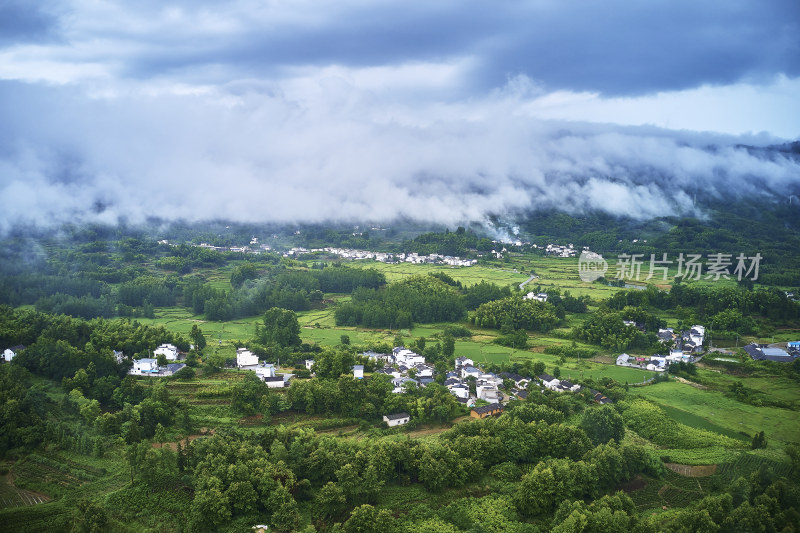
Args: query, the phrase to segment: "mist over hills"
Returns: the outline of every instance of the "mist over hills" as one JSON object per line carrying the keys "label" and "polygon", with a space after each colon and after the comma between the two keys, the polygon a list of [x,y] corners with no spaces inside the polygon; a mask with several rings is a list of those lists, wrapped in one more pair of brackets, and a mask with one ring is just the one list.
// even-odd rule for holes
{"label": "mist over hills", "polygon": [[797,139],[800,78],[797,2],[786,1],[708,6],[683,0],[644,8],[629,0],[590,5],[543,2],[488,6],[483,2],[444,2],[435,6],[322,2],[310,13],[304,4],[239,0],[218,6],[182,0],[168,3],[48,1],[7,3],[0,7],[0,225],[0,236],[17,227],[53,228],[65,223],[136,224],[149,220],[305,223],[406,220],[453,226],[551,209],[576,214],[599,212],[641,220],[678,215],[702,216],[706,201],[751,198],[780,201],[798,193],[800,175],[796,149],[780,146]]}
{"label": "mist over hills", "polygon": [[[184,99],[167,105],[160,99],[108,112],[115,102],[62,101],[63,91],[53,94],[42,88],[30,95],[54,120],[34,126],[24,120],[15,121],[13,103],[0,97],[0,114],[12,117],[2,128],[11,138],[0,151],[0,196],[8,200],[0,213],[0,234],[20,226],[51,228],[64,223],[141,223],[153,218],[162,220],[303,223],[410,220],[432,224],[456,225],[550,209],[576,214],[595,211],[642,220],[663,216],[704,216],[702,205],[706,202],[760,197],[765,202],[780,202],[800,193],[800,164],[795,146],[773,146],[774,138],[742,137],[672,131],[649,127],[629,127],[539,120],[483,110],[477,116],[467,107],[427,117],[421,111],[401,122],[367,107],[363,115],[340,115],[333,109],[296,109],[280,99],[265,97],[255,102],[225,106],[194,105]],[[114,134],[109,134],[108,114],[115,117]],[[278,113],[279,123],[264,121]],[[492,105],[505,106],[501,97]]]}

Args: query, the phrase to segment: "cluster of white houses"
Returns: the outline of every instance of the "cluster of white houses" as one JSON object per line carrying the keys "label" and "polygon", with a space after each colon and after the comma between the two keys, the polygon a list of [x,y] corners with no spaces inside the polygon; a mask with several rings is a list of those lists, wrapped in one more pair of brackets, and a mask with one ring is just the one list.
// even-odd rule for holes
{"label": "cluster of white houses", "polygon": [[[311,249],[310,252],[323,252],[338,256],[347,259],[357,260],[360,259],[373,259],[377,261],[388,263],[399,263],[404,262],[418,264],[446,264],[452,266],[472,266],[477,264],[477,260],[471,259],[463,259],[459,257],[436,254],[422,255],[415,253],[393,253],[375,252],[363,250],[328,247],[323,248]],[[296,255],[309,252],[309,250],[293,248],[283,255]]]}
{"label": "cluster of white houses", "polygon": [[[693,362],[696,355],[702,352],[705,338],[705,327],[700,325],[694,325],[688,330],[677,333],[671,328],[659,329],[658,338],[664,344],[672,344],[672,350],[665,355],[659,354],[651,356],[638,356],[621,353],[616,360],[616,365],[631,367],[660,372],[667,370],[670,364],[678,362]],[[640,327],[632,322],[625,324],[634,327]]]}
{"label": "cluster of white houses", "polygon": [[674,347],[673,352],[679,351],[687,355],[692,355],[702,352],[705,338],[705,326],[695,325],[688,330],[677,333],[671,328],[659,329],[658,333],[658,337],[661,342],[665,344],[672,342]]}
{"label": "cluster of white houses", "polygon": [[258,356],[254,354],[249,350],[245,348],[237,348],[236,364],[238,369],[254,371],[257,377],[263,381],[269,388],[282,388],[288,386],[289,380],[294,376],[291,374],[276,374],[275,364],[259,362]]}
{"label": "cluster of white houses", "polygon": [[[157,377],[171,376],[187,365],[176,362],[183,357],[177,347],[171,344],[162,344],[153,351],[154,358],[133,359],[133,366],[129,369],[128,374],[136,376]],[[166,360],[170,362],[165,365],[158,365],[158,356],[164,356]],[[121,362],[124,356],[122,352],[114,351],[117,362]]]}

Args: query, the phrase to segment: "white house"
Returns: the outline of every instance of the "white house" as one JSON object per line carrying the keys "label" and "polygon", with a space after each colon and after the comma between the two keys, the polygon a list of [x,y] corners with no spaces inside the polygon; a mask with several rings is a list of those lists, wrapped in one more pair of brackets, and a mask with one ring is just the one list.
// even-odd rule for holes
{"label": "white house", "polygon": [[455,359],[455,369],[458,370],[465,366],[474,366],[474,362],[470,359],[462,356]]}
{"label": "white house", "polygon": [[307,359],[303,362],[305,362],[305,366],[307,370],[311,371],[312,367],[315,362],[313,359]]}
{"label": "white house", "polygon": [[275,368],[273,364],[266,363],[262,366],[259,366],[255,369],[257,377],[261,379],[266,381],[266,378],[271,378],[275,377],[276,373],[275,372]]}
{"label": "white house", "polygon": [[153,351],[155,359],[160,355],[164,355],[168,361],[174,361],[178,359],[178,348],[171,344],[163,344]]}
{"label": "white house", "polygon": [[124,360],[125,359],[123,351],[112,350],[114,355],[115,360],[117,364],[121,364]]}
{"label": "white house", "polygon": [[383,415],[383,421],[386,422],[389,427],[392,427],[407,424],[410,420],[410,414],[403,412],[390,415]]}
{"label": "white house", "polygon": [[450,392],[458,398],[467,399],[470,394],[469,389],[466,385],[461,384],[457,385],[453,385],[452,387],[449,387]]}
{"label": "white house", "polygon": [[406,384],[410,384],[417,388],[419,384],[417,381],[411,378],[405,377],[400,377],[392,380],[392,384],[395,386],[392,392],[396,394],[405,392]]}
{"label": "white house", "polygon": [[541,302],[546,302],[548,298],[548,297],[547,293],[540,293],[528,292],[524,297],[524,299],[533,300],[535,300]]}
{"label": "white house", "polygon": [[266,384],[270,388],[282,388],[285,386],[285,382],[284,377],[280,376],[266,376],[261,378]]}
{"label": "white house", "polygon": [[689,358],[689,356],[684,354],[681,350],[674,350],[665,358],[670,362],[674,362],[687,361]]}
{"label": "white house", "polygon": [[623,366],[627,366],[630,364],[629,361],[632,357],[625,353],[621,353],[617,358],[616,361],[616,365]]}
{"label": "white house", "polygon": [[564,391],[575,392],[580,391],[582,387],[578,384],[573,384],[572,382],[565,380],[559,382],[559,389]]}
{"label": "white house", "polygon": [[417,364],[424,364],[425,360],[423,356],[405,348],[401,347],[397,347],[393,349],[394,363],[400,365],[411,367]]}
{"label": "white house", "polygon": [[665,343],[674,340],[675,335],[674,334],[674,329],[670,328],[663,329],[661,327],[658,332],[658,337],[660,342]]}
{"label": "white house", "polygon": [[556,391],[558,389],[560,384],[560,380],[548,374],[542,374],[538,376],[542,383],[545,388]]}
{"label": "white house", "polygon": [[362,365],[354,365],[353,368],[353,374],[355,379],[363,379],[364,375],[364,366]]}
{"label": "white house", "polygon": [[10,363],[20,350],[21,351],[25,347],[20,345],[9,348],[5,349],[3,353],[3,358],[5,362]]}
{"label": "white house", "polygon": [[149,375],[158,374],[159,370],[157,360],[152,358],[145,358],[143,359],[133,360],[133,365],[128,373],[132,375]]}
{"label": "white house", "polygon": [[258,356],[254,354],[249,350],[245,348],[237,348],[237,367],[241,369],[241,368],[246,367],[257,366],[259,362]]}
{"label": "white house", "polygon": [[378,361],[387,362],[390,360],[390,356],[387,354],[379,353],[372,351],[367,351],[362,353],[363,356],[367,357],[371,360]]}
{"label": "white house", "polygon": [[491,403],[496,403],[501,399],[501,395],[498,389],[490,385],[480,386],[476,388],[477,397]]}
{"label": "white house", "polygon": [[414,366],[416,373],[416,377],[419,378],[433,377],[434,372],[434,368],[423,364],[419,364]]}
{"label": "white house", "polygon": [[479,378],[481,373],[480,370],[472,366],[465,366],[461,368],[461,378],[466,379],[470,377]]}

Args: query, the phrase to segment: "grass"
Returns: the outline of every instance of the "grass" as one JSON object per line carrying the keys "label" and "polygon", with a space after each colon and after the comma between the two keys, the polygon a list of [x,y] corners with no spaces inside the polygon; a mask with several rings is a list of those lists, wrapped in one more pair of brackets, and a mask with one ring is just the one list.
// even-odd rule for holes
{"label": "grass", "polygon": [[749,435],[764,431],[768,440],[777,440],[786,443],[800,443],[800,416],[796,411],[771,407],[757,407],[739,402],[725,396],[720,391],[704,390],[685,384],[673,381],[637,388],[635,394],[651,400],[662,406],[675,408],[692,414],[728,431],[738,432],[743,431]]}
{"label": "grass", "polygon": [[408,263],[390,264],[369,260],[353,261],[349,266],[364,268],[372,268],[381,272],[385,275],[388,282],[398,281],[414,275],[425,274],[439,272],[444,272],[449,276],[467,286],[477,284],[484,280],[502,286],[510,285],[517,286],[528,279],[530,274],[519,271],[515,272],[513,268],[499,268],[490,266],[478,265],[467,267],[452,267],[447,265],[415,264]]}
{"label": "grass", "polygon": [[699,429],[715,432],[728,437],[748,442],[750,442],[750,438],[738,432],[718,425],[696,414],[671,406],[665,405],[661,405],[668,416],[685,425]]}
{"label": "grass", "polygon": [[238,340],[245,340],[253,336],[256,324],[262,319],[261,315],[222,322],[206,321],[203,315],[195,315],[185,308],[177,307],[156,308],[154,319],[138,318],[138,322],[148,325],[163,326],[170,331],[186,335],[191,331],[193,325],[197,325],[203,332],[210,346],[217,344],[229,344]]}

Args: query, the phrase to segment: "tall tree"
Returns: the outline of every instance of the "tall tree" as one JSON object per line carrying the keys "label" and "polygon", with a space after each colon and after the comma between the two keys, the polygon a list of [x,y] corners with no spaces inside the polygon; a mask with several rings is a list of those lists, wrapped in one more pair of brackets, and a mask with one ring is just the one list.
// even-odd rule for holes
{"label": "tall tree", "polygon": [[297,316],[293,311],[281,308],[273,307],[264,314],[264,328],[261,332],[261,339],[263,344],[268,345],[276,345],[282,347],[299,346],[301,342],[299,334],[300,330]]}
{"label": "tall tree", "polygon": [[587,409],[584,413],[581,423],[581,426],[595,445],[607,443],[611,439],[621,443],[625,431],[623,418],[613,407],[605,405],[600,407]]}

